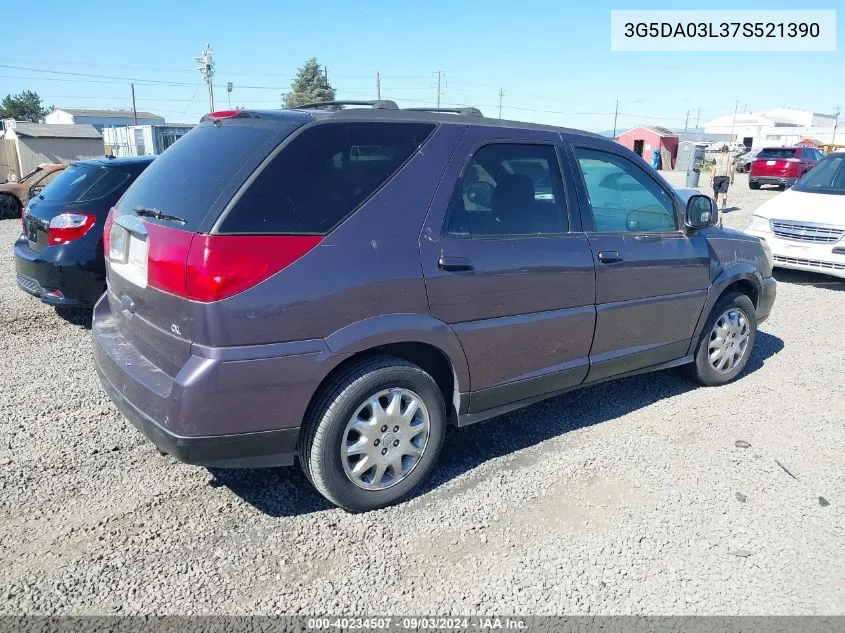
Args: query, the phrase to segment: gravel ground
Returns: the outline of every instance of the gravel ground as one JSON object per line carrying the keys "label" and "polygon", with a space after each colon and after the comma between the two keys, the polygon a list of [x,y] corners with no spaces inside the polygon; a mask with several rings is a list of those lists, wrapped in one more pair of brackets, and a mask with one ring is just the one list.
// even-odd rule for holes
{"label": "gravel ground", "polygon": [[[771,319],[762,326],[749,370],[738,382],[716,389],[696,388],[673,371],[631,378],[562,396],[480,425],[450,432],[437,475],[416,498],[399,506],[361,516],[330,508],[310,487],[298,469],[211,472],[163,457],[124,421],[100,389],[93,369],[85,314],[61,315],[16,289],[10,247],[20,228],[15,220],[0,223],[0,605],[0,614],[192,613],[423,614],[517,613],[556,614],[845,614],[845,391],[842,316],[845,311],[845,283],[825,276],[779,272],[779,296]],[[729,201],[739,209],[724,216],[725,225],[743,229],[753,208],[778,193],[748,190],[745,176],[739,176]],[[673,184],[682,184],[683,174],[669,174]]]}

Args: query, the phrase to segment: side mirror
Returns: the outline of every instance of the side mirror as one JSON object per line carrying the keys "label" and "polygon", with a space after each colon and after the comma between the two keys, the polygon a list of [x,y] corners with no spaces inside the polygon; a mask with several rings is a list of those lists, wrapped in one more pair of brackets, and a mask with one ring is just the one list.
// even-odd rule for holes
{"label": "side mirror", "polygon": [[684,219],[686,227],[694,229],[704,228],[708,226],[715,226],[718,222],[718,209],[716,203],[711,197],[704,195],[694,195],[689,198],[686,207]]}
{"label": "side mirror", "polygon": [[493,188],[490,183],[483,181],[477,181],[471,185],[468,191],[468,199],[475,204],[489,208],[492,200]]}

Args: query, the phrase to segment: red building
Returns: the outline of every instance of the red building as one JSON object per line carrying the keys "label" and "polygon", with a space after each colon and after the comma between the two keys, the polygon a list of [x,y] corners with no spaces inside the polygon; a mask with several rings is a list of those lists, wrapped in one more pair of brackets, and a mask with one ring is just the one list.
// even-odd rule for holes
{"label": "red building", "polygon": [[[633,128],[617,136],[616,141],[641,156],[647,163],[652,164],[653,150],[660,150],[661,157],[660,169],[672,169],[677,158],[679,139],[678,134],[674,133],[669,129],[657,126],[648,126],[642,125]],[[671,160],[671,164],[666,164],[667,157]]]}

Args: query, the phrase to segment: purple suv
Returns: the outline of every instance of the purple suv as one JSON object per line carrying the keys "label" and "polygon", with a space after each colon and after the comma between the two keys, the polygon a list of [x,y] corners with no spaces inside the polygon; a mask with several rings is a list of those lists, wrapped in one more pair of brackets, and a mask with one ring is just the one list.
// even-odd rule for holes
{"label": "purple suv", "polygon": [[129,420],[163,451],[187,463],[222,467],[287,466],[297,457],[312,484],[333,503],[356,512],[394,503],[421,482],[435,466],[447,425],[471,424],[566,391],[625,375],[683,365],[703,384],[718,385],[734,379],[745,367],[754,344],[757,324],[769,315],[776,294],[771,258],[757,238],[718,227],[717,210],[709,196],[681,196],[632,152],[601,136],[569,129],[485,119],[476,111],[411,111],[383,101],[343,110],[231,111],[214,113],[151,164],[114,207],[105,226],[108,288],[94,310],[95,363],[105,390]]}

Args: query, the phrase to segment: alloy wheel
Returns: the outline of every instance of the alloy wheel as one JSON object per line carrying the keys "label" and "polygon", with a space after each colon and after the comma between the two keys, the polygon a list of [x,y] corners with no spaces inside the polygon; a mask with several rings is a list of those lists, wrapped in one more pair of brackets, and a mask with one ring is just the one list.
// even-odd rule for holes
{"label": "alloy wheel", "polygon": [[354,485],[367,490],[382,490],[397,484],[406,478],[418,464],[427,446],[430,433],[430,420],[428,410],[419,395],[405,388],[391,388],[374,394],[365,399],[348,421],[343,436],[341,449],[344,472]]}
{"label": "alloy wheel", "polygon": [[749,324],[746,314],[739,307],[731,307],[721,314],[716,321],[710,334],[708,350],[708,358],[713,369],[719,372],[724,373],[731,371],[739,364],[747,352],[750,332]]}

